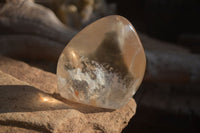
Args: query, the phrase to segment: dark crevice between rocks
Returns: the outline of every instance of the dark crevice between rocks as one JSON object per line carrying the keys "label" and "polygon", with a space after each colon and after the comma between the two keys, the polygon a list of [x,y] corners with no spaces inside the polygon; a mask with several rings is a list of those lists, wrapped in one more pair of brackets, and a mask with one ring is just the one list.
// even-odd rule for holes
{"label": "dark crevice between rocks", "polygon": [[104,127],[98,124],[94,123],[92,125],[93,129],[97,132],[104,133],[106,133],[105,129],[103,128]]}

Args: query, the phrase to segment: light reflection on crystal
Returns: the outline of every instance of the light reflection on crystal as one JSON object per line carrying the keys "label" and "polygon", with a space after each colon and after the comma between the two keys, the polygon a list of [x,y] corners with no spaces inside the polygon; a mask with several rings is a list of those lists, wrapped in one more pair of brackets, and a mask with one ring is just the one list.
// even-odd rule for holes
{"label": "light reflection on crystal", "polygon": [[126,104],[134,94],[141,83],[144,74],[146,62],[144,51],[140,41],[137,34],[132,26],[129,21],[122,17],[114,15],[103,18],[95,22],[88,26],[76,35],[69,43],[63,51],[59,59],[58,64],[57,71],[58,85],[58,89],[61,96],[73,101],[91,105],[99,107],[108,108],[114,109],[119,108]]}

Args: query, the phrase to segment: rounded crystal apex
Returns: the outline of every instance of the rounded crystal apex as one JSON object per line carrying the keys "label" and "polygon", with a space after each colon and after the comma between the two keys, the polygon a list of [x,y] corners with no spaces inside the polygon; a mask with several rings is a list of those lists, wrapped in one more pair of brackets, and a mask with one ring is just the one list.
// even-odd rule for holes
{"label": "rounded crystal apex", "polygon": [[58,90],[61,96],[69,100],[98,107],[113,109],[119,108],[126,104],[135,93],[142,81],[144,75],[146,64],[146,60],[144,51],[141,43],[137,34],[135,30],[131,24],[126,18],[116,15],[108,16],[98,20],[88,26],[78,33],[68,44],[63,51],[59,58],[57,69]]}

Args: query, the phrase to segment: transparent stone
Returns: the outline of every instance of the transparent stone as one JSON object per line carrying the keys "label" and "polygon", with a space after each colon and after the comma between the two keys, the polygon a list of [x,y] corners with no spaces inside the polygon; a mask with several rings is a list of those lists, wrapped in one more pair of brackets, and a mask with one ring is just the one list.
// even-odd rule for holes
{"label": "transparent stone", "polygon": [[137,34],[135,30],[129,21],[125,18],[121,16],[114,15],[112,16],[104,17],[91,24],[78,33],[69,43],[65,48],[60,56],[58,63],[57,70],[58,90],[61,96],[69,100],[77,102],[94,106],[112,109],[116,109],[121,107],[126,104],[135,93],[142,81],[144,75],[146,64],[146,60],[144,51],[141,43]]}

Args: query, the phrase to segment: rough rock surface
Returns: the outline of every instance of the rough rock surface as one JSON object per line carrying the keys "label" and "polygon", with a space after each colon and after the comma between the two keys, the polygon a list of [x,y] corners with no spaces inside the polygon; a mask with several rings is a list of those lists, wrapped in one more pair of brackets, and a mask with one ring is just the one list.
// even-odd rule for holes
{"label": "rough rock surface", "polygon": [[71,102],[60,97],[56,92],[56,76],[53,74],[30,66],[22,62],[13,60],[2,56],[0,58],[0,124],[0,132],[17,132],[24,133],[29,132],[33,133],[42,132],[52,132],[56,133],[71,132],[107,132],[112,133],[121,132],[123,128],[127,125],[130,118],[134,115],[136,107],[136,103],[133,99],[126,105],[122,108],[117,110],[109,110],[97,108],[76,103]]}

